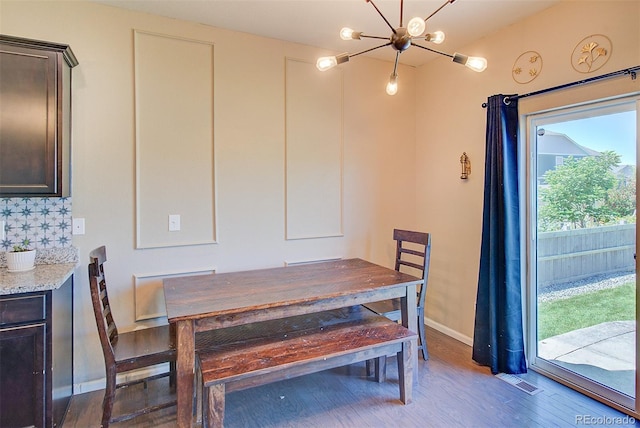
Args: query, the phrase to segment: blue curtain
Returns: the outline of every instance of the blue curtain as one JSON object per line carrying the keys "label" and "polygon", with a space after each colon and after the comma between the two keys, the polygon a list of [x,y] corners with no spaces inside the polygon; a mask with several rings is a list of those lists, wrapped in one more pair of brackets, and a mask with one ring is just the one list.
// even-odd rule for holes
{"label": "blue curtain", "polygon": [[517,99],[502,95],[495,95],[488,98],[487,111],[484,203],[482,238],[473,345],[473,360],[482,365],[490,367],[493,374],[502,373],[518,374],[527,372],[523,338],[521,293],[519,196],[518,185],[518,114]]}

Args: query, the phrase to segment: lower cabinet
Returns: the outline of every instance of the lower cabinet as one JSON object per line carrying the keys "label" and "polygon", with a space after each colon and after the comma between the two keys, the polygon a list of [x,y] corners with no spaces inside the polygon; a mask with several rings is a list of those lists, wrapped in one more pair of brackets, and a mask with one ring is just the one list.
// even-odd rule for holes
{"label": "lower cabinet", "polygon": [[45,426],[45,408],[42,404],[46,402],[45,391],[45,347],[46,327],[45,322],[31,325],[14,327],[0,330],[0,426],[5,427]]}
{"label": "lower cabinet", "polygon": [[11,295],[0,296],[0,427],[50,427],[61,426],[72,395],[73,383],[73,357],[72,300],[73,281],[71,276],[58,290]]}

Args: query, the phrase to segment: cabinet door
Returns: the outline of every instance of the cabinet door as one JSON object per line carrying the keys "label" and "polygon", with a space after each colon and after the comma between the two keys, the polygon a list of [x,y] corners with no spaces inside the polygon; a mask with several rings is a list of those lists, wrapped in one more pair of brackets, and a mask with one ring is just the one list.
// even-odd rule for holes
{"label": "cabinet door", "polygon": [[58,91],[57,54],[53,52],[10,45],[0,43],[0,132],[0,195],[32,195],[55,194],[58,190],[58,163],[61,155],[57,120],[61,114],[58,102]]}
{"label": "cabinet door", "polygon": [[28,426],[45,427],[45,368],[44,355],[46,331],[45,322],[19,327],[0,329],[0,427],[23,427]]}

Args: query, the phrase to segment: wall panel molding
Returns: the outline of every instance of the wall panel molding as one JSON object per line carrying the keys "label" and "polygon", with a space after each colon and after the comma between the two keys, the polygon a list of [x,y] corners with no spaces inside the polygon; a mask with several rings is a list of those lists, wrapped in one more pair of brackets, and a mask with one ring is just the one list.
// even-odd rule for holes
{"label": "wall panel molding", "polygon": [[285,267],[290,266],[302,265],[318,263],[325,262],[333,261],[337,261],[342,259],[342,257],[326,257],[328,258],[314,259],[306,259],[289,261],[285,260],[284,265]]}
{"label": "wall panel molding", "polygon": [[216,268],[204,268],[188,271],[177,271],[137,274],[133,274],[134,284],[135,322],[162,317],[166,317],[166,310],[164,298],[163,283],[163,279],[181,276],[188,276],[214,274]]}
{"label": "wall panel molding", "polygon": [[285,58],[285,121],[286,125],[285,140],[285,183],[286,217],[285,238],[289,240],[343,236],[343,77],[341,69],[334,69],[320,73],[313,64],[300,60]]}
{"label": "wall panel molding", "polygon": [[[136,159],[136,248],[147,248],[207,244],[215,242],[214,126],[214,45],[206,42],[134,30]],[[169,215],[180,215],[180,230],[169,230]]]}

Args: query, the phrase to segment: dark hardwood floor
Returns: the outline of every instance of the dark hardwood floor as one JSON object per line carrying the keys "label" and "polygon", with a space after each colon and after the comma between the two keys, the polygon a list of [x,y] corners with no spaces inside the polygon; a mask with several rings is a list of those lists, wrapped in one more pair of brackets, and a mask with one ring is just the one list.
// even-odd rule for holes
{"label": "dark hardwood floor", "polygon": [[[520,377],[543,390],[535,395],[530,395],[492,375],[487,367],[478,366],[472,361],[470,347],[432,329],[427,329],[430,361],[419,360],[419,384],[414,386],[413,403],[404,407],[399,400],[397,373],[395,359],[389,360],[388,381],[382,385],[364,377],[364,363],[318,373],[229,394],[226,403],[226,427],[506,427],[556,427],[590,425],[607,426],[629,426],[626,415],[531,371]],[[99,427],[103,390],[74,396],[63,427]],[[164,378],[151,385],[145,393],[140,385],[118,392],[115,412],[121,411],[122,406],[134,406],[146,399],[162,399],[168,397],[168,380]],[[175,425],[175,407],[114,425],[116,427],[171,427]]]}

